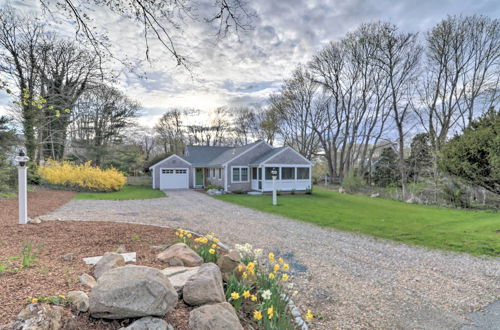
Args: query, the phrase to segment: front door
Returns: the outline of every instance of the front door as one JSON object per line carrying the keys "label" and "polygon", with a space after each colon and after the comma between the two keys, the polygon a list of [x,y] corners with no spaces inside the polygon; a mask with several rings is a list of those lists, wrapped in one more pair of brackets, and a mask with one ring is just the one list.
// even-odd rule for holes
{"label": "front door", "polygon": [[195,181],[195,185],[198,186],[202,186],[204,185],[203,178],[204,177],[203,170],[202,168],[196,168]]}

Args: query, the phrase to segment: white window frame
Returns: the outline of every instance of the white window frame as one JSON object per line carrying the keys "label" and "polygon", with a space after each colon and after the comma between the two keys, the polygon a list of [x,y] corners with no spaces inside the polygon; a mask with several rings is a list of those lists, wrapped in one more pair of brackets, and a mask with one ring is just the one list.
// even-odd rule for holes
{"label": "white window frame", "polygon": [[215,179],[216,177],[216,171],[215,173],[216,169],[214,167],[212,170],[212,178]]}
{"label": "white window frame", "polygon": [[[234,183],[244,183],[249,182],[250,177],[249,168],[248,166],[231,166],[231,182]],[[234,169],[237,168],[239,169],[239,180],[237,181],[234,180],[233,173],[233,169]],[[242,181],[241,177],[242,177],[241,173],[241,169],[247,169],[247,180],[243,181]]]}

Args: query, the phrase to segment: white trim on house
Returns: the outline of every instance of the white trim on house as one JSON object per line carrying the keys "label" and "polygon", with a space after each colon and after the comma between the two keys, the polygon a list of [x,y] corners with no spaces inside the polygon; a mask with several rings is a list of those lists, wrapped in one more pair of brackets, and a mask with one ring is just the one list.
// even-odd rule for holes
{"label": "white trim on house", "polygon": [[223,166],[224,174],[224,191],[227,192],[228,190],[228,171],[227,166]]}
{"label": "white trim on house", "polygon": [[[245,183],[249,182],[250,178],[250,171],[249,166],[231,166],[231,183]],[[237,168],[239,169],[239,181],[234,181],[233,178],[233,169],[234,169]],[[247,169],[247,180],[241,180],[242,175],[240,170],[244,168]]]}
{"label": "white trim on house", "polygon": [[255,145],[248,149],[238,155],[234,157],[222,164],[224,166],[226,166],[231,162],[237,159],[241,156],[247,153],[263,143],[267,145],[272,148],[272,146],[268,144],[268,143],[264,141],[260,141],[260,142],[255,144]]}
{"label": "white trim on house", "polygon": [[290,150],[297,154],[299,156],[309,164],[310,164],[312,167],[313,163],[302,155],[297,151],[291,147],[289,146],[287,146],[275,154],[273,155],[262,163],[261,164],[267,165],[267,161],[268,163],[269,161],[282,153],[287,150]]}
{"label": "white trim on house", "polygon": [[164,159],[149,167],[149,169],[153,168],[160,164],[161,163],[173,157],[175,157],[179,159],[187,164],[191,166],[192,164],[176,154],[173,154]]}
{"label": "white trim on house", "polygon": [[[287,191],[296,190],[304,190],[312,188],[312,165],[298,164],[266,164],[259,167],[262,171],[262,188],[256,190],[265,191],[272,191],[272,179],[266,179],[266,168],[275,168],[279,170],[279,179],[276,180],[277,185],[279,190]],[[283,167],[295,167],[295,179],[288,179],[282,180],[281,169]],[[307,179],[298,179],[298,168],[308,168],[309,175]]]}
{"label": "white trim on house", "polygon": [[154,168],[149,168],[151,172],[152,178],[152,183],[153,189],[156,189],[155,182],[155,173]]}

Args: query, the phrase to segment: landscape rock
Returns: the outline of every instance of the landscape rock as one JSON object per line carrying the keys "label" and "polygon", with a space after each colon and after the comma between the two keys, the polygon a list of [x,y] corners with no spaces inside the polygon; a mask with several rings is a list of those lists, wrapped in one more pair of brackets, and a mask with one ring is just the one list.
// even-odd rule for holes
{"label": "landscape rock", "polygon": [[35,217],[37,218],[31,219],[30,218],[29,223],[36,224],[40,224],[42,222],[40,218],[39,217]]}
{"label": "landscape rock", "polygon": [[74,259],[74,254],[72,253],[68,253],[64,255],[63,254],[62,259],[65,261],[73,261]]}
{"label": "landscape rock", "polygon": [[240,261],[240,257],[239,253],[235,250],[231,250],[228,254],[221,256],[217,262],[217,266],[218,265],[220,269],[224,280],[227,281],[231,275],[241,262]]}
{"label": "landscape rock", "polygon": [[194,275],[198,272],[200,266],[194,267],[190,267],[178,266],[176,267],[170,267],[166,268],[162,271],[169,279],[171,283],[174,288],[178,293],[178,294],[182,294],[182,291],[186,282]]}
{"label": "landscape rock", "polygon": [[190,312],[189,321],[189,325],[192,330],[211,330],[215,329],[220,330],[238,330],[243,329],[233,307],[227,302],[222,303],[202,306],[195,309]]}
{"label": "landscape rock", "polygon": [[421,202],[421,201],[418,197],[412,196],[404,202],[407,202],[405,203],[416,204],[420,204]]}
{"label": "landscape rock", "polygon": [[89,308],[89,298],[87,294],[85,292],[81,291],[70,291],[66,296],[66,297],[70,302],[71,305],[74,310],[81,312],[87,312]]}
{"label": "landscape rock", "polygon": [[218,266],[213,263],[206,263],[199,267],[198,272],[190,277],[185,284],[183,290],[183,299],[188,305],[197,306],[207,304],[218,303],[225,302],[225,297],[222,280],[222,275]]}
{"label": "landscape rock", "polygon": [[214,196],[215,195],[222,195],[222,191],[221,191],[217,189],[209,189],[208,191],[207,189],[207,194],[210,195]]}
{"label": "landscape rock", "polygon": [[93,274],[96,279],[98,279],[105,273],[110,270],[115,268],[125,266],[125,259],[120,254],[108,252],[94,265],[93,270]]}
{"label": "landscape rock", "polygon": [[164,251],[159,253],[157,256],[157,259],[163,262],[165,262],[172,266],[179,266],[179,260],[182,264],[182,266],[192,267],[199,266],[203,263],[203,259],[194,251],[185,244],[183,243],[178,243],[171,246]]}
{"label": "landscape rock", "polygon": [[160,270],[154,268],[142,266],[128,265],[130,266],[115,268],[105,273],[98,279],[97,284],[92,290],[90,294],[90,306],[89,310],[92,317],[98,318],[115,319],[119,319],[149,316],[163,316],[174,309],[178,299],[177,293],[171,284],[167,276],[163,274]]}
{"label": "landscape rock", "polygon": [[378,193],[373,193],[369,196],[372,198],[376,198],[380,197],[380,194]]}
{"label": "landscape rock", "polygon": [[19,329],[28,330],[56,330],[63,327],[65,318],[67,313],[63,307],[44,304],[36,303],[29,305],[18,314],[18,321],[13,324]]}
{"label": "landscape rock", "polygon": [[81,275],[80,274],[79,279],[81,284],[90,287],[88,288],[92,288],[97,284],[96,280],[92,276],[85,273]]}
{"label": "landscape rock", "polygon": [[345,193],[346,193],[346,189],[342,187],[340,187],[338,191],[338,192],[342,194]]}
{"label": "landscape rock", "polygon": [[135,321],[131,324],[129,326],[120,328],[119,330],[174,330],[174,328],[164,320],[157,318],[148,316],[137,320]]}

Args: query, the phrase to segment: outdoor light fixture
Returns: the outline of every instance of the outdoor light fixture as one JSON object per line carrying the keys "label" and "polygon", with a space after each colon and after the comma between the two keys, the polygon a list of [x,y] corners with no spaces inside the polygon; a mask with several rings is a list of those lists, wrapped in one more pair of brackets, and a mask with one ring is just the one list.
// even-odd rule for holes
{"label": "outdoor light fixture", "polygon": [[276,180],[278,172],[276,168],[274,168],[271,170],[272,180],[272,184],[273,188],[272,197],[273,205],[277,205],[277,197],[276,184]]}
{"label": "outdoor light fixture", "polygon": [[27,156],[26,155],[22,149],[20,149],[18,156],[15,157],[15,159],[19,166],[22,167],[26,166],[26,164],[29,160],[29,157]]}
{"label": "outdoor light fixture", "polygon": [[19,224],[27,224],[27,167],[26,165],[29,160],[29,158],[22,149],[21,149],[15,159],[18,164],[18,190],[19,212]]}

